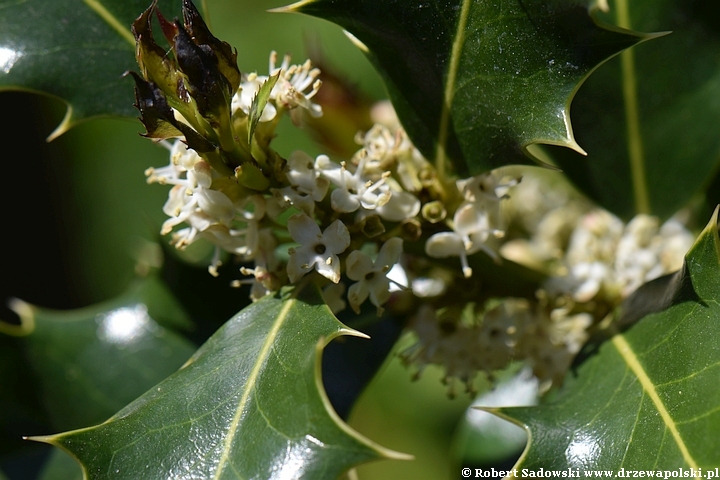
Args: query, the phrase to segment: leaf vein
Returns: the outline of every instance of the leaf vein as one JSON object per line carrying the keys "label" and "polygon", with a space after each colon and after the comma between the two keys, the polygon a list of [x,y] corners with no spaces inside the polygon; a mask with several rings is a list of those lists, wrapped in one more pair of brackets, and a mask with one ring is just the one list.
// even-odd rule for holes
{"label": "leaf vein", "polygon": [[677,428],[676,424],[660,398],[651,380],[648,376],[629,344],[622,335],[617,335],[612,339],[612,343],[632,371],[638,379],[643,389],[648,395],[654,404],[666,426],[670,431],[686,463],[692,468],[697,469],[698,465],[690,453]]}
{"label": "leaf vein", "polygon": [[223,451],[222,455],[218,463],[217,469],[213,478],[218,479],[228,461],[233,442],[244,410],[247,404],[251,391],[255,389],[255,385],[263,365],[271,351],[274,341],[278,335],[281,327],[288,316],[291,308],[296,302],[296,298],[291,298],[286,300],[279,313],[258,355],[254,365],[249,375],[234,417],[229,427],[229,433],[225,439]]}
{"label": "leaf vein", "polygon": [[444,178],[446,170],[446,146],[448,138],[448,134],[450,118],[450,111],[455,91],[455,85],[457,73],[459,67],[462,50],[465,40],[465,30],[469,14],[471,0],[463,0],[461,11],[458,20],[456,34],[452,46],[450,62],[448,70],[440,119],[436,157],[436,164],[440,178]]}
{"label": "leaf vein", "polygon": [[135,48],[135,41],[134,37],[128,28],[126,27],[110,12],[97,0],[83,0],[86,5],[97,14],[114,30],[124,39],[128,41]]}

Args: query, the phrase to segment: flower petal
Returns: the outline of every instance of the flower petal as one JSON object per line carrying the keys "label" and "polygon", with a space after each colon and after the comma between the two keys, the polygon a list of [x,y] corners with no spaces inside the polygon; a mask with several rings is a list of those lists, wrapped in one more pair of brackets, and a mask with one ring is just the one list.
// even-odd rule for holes
{"label": "flower petal", "polygon": [[341,277],[340,270],[340,259],[335,255],[330,255],[325,257],[325,259],[318,258],[315,264],[315,268],[321,275],[335,283],[339,282]]}
{"label": "flower petal", "polygon": [[[351,240],[349,232],[347,228],[341,220],[336,220],[326,228],[322,235],[322,240],[329,251],[336,255],[341,253],[346,250],[349,245]],[[338,263],[338,269],[339,267],[339,260]]]}
{"label": "flower petal", "polygon": [[290,217],[287,224],[289,233],[295,241],[303,245],[313,244],[323,237],[319,227],[314,220],[304,213],[299,213]]}
{"label": "flower petal", "polygon": [[451,256],[458,256],[465,252],[465,247],[461,238],[457,233],[451,232],[441,232],[431,236],[427,241],[425,247],[426,254],[434,258],[445,258]]}
{"label": "flower petal", "polygon": [[358,281],[362,280],[367,274],[373,271],[373,262],[369,256],[363,252],[356,250],[350,253],[346,261],[346,274],[351,280]]}
{"label": "flower petal", "polygon": [[314,264],[309,264],[307,255],[302,250],[296,250],[290,257],[287,264],[287,271],[288,277],[291,283],[294,283],[307,273],[312,270]]}
{"label": "flower petal", "polygon": [[369,292],[366,284],[363,280],[350,286],[348,292],[348,300],[352,309],[357,313],[361,312],[360,311],[360,305],[367,299]]}
{"label": "flower petal", "polygon": [[388,266],[388,270],[399,261],[403,248],[403,240],[398,237],[393,237],[384,243],[379,252],[374,264],[379,268],[383,269]]}

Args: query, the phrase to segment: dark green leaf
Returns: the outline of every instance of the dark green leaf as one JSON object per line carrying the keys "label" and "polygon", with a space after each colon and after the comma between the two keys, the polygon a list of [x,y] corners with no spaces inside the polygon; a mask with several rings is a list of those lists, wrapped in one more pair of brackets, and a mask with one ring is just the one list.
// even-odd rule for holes
{"label": "dark green leaf", "polygon": [[[131,23],[150,4],[149,0],[85,0],[81,2],[65,0],[0,0],[0,89],[22,89],[53,95],[68,103],[67,116],[52,135],[57,137],[78,122],[89,117],[108,115],[135,117],[136,113],[132,106],[132,81],[121,78],[124,71],[138,69],[134,56],[135,44],[130,28]],[[180,13],[180,0],[159,0],[160,7],[168,16]]]}
{"label": "dark green leaf", "polygon": [[573,138],[568,112],[570,101],[579,86],[596,65],[646,37],[599,23],[589,14],[597,9],[596,0],[535,0],[492,2],[465,0],[404,1],[340,0],[305,0],[280,10],[301,12],[330,20],[342,26],[358,39],[381,73],[402,123],[419,149],[442,169],[449,158],[458,171],[474,174],[510,163],[530,163],[523,150],[535,142],[559,145],[582,151]]}
{"label": "dark green leaf", "polygon": [[586,361],[552,401],[540,407],[499,410],[502,415],[526,425],[530,435],[529,445],[517,468],[562,470],[568,468],[584,470],[668,470],[680,468],[711,469],[720,465],[716,439],[720,436],[720,345],[717,340],[720,336],[720,247],[716,214],[686,256],[686,276],[670,307],[663,311],[649,315],[622,335],[617,335],[602,346],[598,354]]}
{"label": "dark green leaf", "polygon": [[173,324],[186,322],[179,314],[178,308],[155,281],[145,280],[117,299],[104,304],[72,311],[52,311],[31,306],[23,302],[16,302],[15,307],[23,319],[26,336],[19,338],[18,342],[25,352],[26,360],[41,392],[42,403],[55,429],[78,428],[104,420],[174,371],[188,359],[195,349],[193,345],[158,323],[160,317]]}
{"label": "dark green leaf", "polygon": [[135,479],[142,478],[194,478],[333,479],[358,463],[394,455],[361,437],[340,421],[329,405],[321,385],[319,355],[323,346],[333,338],[345,334],[358,334],[339,323],[313,291],[306,289],[298,295],[294,293],[266,297],[245,309],[223,326],[180,370],[101,425],[40,439],[65,448],[79,459],[91,478]]}
{"label": "dark green leaf", "polygon": [[574,102],[571,115],[578,141],[589,154],[585,158],[564,149],[550,149],[551,156],[579,188],[605,208],[627,219],[637,213],[650,213],[666,218],[684,206],[699,191],[707,187],[711,175],[720,163],[720,138],[713,127],[720,122],[720,6],[716,0],[612,0],[610,13],[602,18],[626,27],[644,31],[672,30],[671,34],[631,49],[599,68],[579,91]]}

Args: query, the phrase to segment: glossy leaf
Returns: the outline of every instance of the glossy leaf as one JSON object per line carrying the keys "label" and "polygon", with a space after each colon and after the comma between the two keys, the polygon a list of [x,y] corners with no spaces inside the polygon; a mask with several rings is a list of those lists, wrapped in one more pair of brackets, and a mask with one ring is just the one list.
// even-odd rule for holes
{"label": "glossy leaf", "polygon": [[526,425],[530,437],[529,445],[516,468],[563,470],[567,468],[585,470],[669,470],[681,468],[710,469],[720,466],[720,454],[715,440],[720,437],[720,345],[717,340],[720,336],[720,247],[716,214],[686,256],[684,281],[678,284],[671,306],[664,311],[648,315],[632,328],[606,342],[595,356],[584,362],[552,401],[539,407],[500,410],[502,415]]}
{"label": "glossy leaf", "polygon": [[590,13],[597,9],[595,0],[537,0],[494,2],[463,0],[404,1],[342,0],[304,0],[280,11],[295,11],[323,18],[339,24],[354,36],[381,73],[402,123],[416,146],[442,170],[448,158],[458,172],[475,174],[510,163],[531,163],[524,151],[528,145],[536,143],[556,144],[582,151],[574,139],[568,113],[570,102],[579,85],[598,64],[646,37],[597,23]]}
{"label": "glossy leaf", "polygon": [[525,368],[511,377],[498,382],[493,390],[483,393],[473,401],[473,406],[467,410],[456,431],[454,441],[454,450],[464,465],[473,465],[482,466],[517,460],[527,443],[527,434],[522,428],[497,416],[474,407],[523,406],[537,404],[539,382],[530,369]]}
{"label": "glossy leaf", "polygon": [[54,428],[59,429],[79,428],[104,420],[132,401],[152,386],[172,373],[190,357],[195,350],[193,345],[159,323],[176,324],[185,320],[169,295],[155,280],[146,280],[132,287],[125,295],[110,302],[78,310],[56,311],[39,308],[17,301],[14,305],[23,320],[26,335],[16,340],[22,348],[31,373],[41,392],[40,398]]}
{"label": "glossy leaf", "polygon": [[571,115],[578,141],[588,153],[586,158],[563,149],[551,149],[550,155],[579,188],[605,208],[627,219],[637,213],[650,213],[666,218],[684,206],[697,192],[707,188],[711,176],[720,164],[720,138],[713,127],[720,122],[720,6],[715,0],[610,0],[610,12],[602,19],[626,27],[644,31],[672,31],[671,34],[632,48],[599,68],[580,89],[573,104]]}
{"label": "glossy leaf", "polygon": [[359,335],[340,324],[312,290],[267,297],[241,311],[208,340],[183,368],[101,425],[38,439],[60,446],[78,458],[90,478],[136,479],[141,478],[235,478],[296,479],[337,478],[355,464],[393,455],[356,434],[340,421],[329,405],[322,388],[319,369],[321,348],[334,337],[345,334]]}
{"label": "glossy leaf", "polygon": [[[111,115],[135,117],[137,113],[132,105],[133,95],[132,81],[121,77],[125,71],[138,69],[134,54],[136,45],[129,27],[133,21],[149,4],[150,0],[84,0],[80,3],[66,0],[0,0],[0,89],[23,89],[47,94],[60,98],[68,104],[66,116],[52,136],[60,135],[79,121],[90,117]],[[179,14],[181,0],[160,0],[159,4],[164,13],[171,16]]]}

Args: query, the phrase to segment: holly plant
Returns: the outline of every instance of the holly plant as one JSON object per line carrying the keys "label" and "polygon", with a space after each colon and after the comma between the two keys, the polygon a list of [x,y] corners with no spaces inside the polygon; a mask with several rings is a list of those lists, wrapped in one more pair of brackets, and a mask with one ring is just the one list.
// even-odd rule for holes
{"label": "holly plant", "polygon": [[[86,479],[292,479],[381,478],[358,466],[370,462],[398,465],[424,462],[419,453],[395,446],[392,423],[362,435],[372,415],[358,413],[366,391],[408,388],[381,380],[398,363],[405,381],[429,376],[445,396],[422,411],[428,419],[448,411],[446,404],[476,406],[453,417],[454,447],[445,451],[448,479],[504,471],[508,476],[533,477],[543,472],[658,471],[706,479],[720,464],[720,246],[716,205],[720,198],[720,6],[710,0],[306,0],[273,9],[262,17],[312,17],[338,25],[346,33],[345,46],[363,54],[383,81],[384,92],[371,94],[353,79],[355,62],[325,55],[333,42],[306,40],[309,59],[260,49],[251,31],[237,48],[215,35],[206,5],[184,0],[0,0],[0,88],[45,94],[64,101],[65,115],[48,139],[58,143],[100,116],[129,117],[148,155],[125,154],[139,160],[131,175],[148,183],[135,190],[128,178],[107,174],[126,209],[110,223],[145,222],[150,231],[133,254],[135,274],[116,298],[78,309],[54,310],[21,297],[12,287],[0,329],[1,478]],[[22,193],[59,187],[38,173],[39,153],[12,157],[12,181]],[[42,196],[11,204],[25,218],[38,218]],[[98,254],[85,262],[102,270],[104,258],[119,254],[97,237]],[[2,272],[41,281],[43,263],[22,272]],[[91,162],[103,173],[118,167],[100,155]],[[99,173],[89,181],[98,200],[104,193]],[[257,72],[248,65],[258,54],[268,60]],[[412,408],[415,397],[403,394],[399,409]],[[22,152],[23,142],[8,136],[6,144]],[[241,18],[250,1],[231,4]],[[6,228],[7,236],[27,233],[26,227]],[[272,42],[281,29],[263,29]],[[396,474],[387,478],[421,478],[420,474]],[[49,235],[35,256],[54,242]],[[50,210],[42,222],[58,223]]]}

